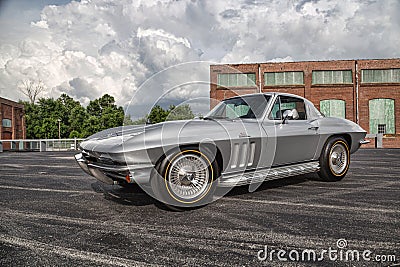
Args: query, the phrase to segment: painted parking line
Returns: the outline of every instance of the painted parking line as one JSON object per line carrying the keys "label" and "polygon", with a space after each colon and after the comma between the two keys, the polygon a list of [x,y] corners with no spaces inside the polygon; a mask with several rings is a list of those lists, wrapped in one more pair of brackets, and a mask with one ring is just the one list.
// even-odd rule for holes
{"label": "painted parking line", "polygon": [[[214,238],[218,236],[219,240],[231,244],[242,244],[244,237],[248,246],[256,246],[262,244],[261,240],[264,240],[264,231],[252,229],[252,231],[237,229],[231,229],[227,232],[225,228],[221,229],[196,226],[196,230],[203,233],[200,236],[193,232],[193,227],[180,225],[175,228],[166,229],[165,226],[133,223],[131,222],[113,221],[111,225],[108,221],[104,221],[97,219],[91,219],[77,218],[43,213],[13,210],[4,208],[0,208],[0,212],[8,221],[7,217],[15,219],[18,218],[24,221],[31,220],[52,220],[60,222],[82,226],[86,226],[91,229],[105,229],[109,231],[115,231],[116,228],[126,233],[134,232],[150,240],[165,240],[165,242],[169,242],[173,240],[179,241],[183,237],[178,237],[183,233],[190,233],[194,234],[185,237],[192,241],[197,240],[194,244],[187,244],[188,247],[194,247],[199,248],[201,242],[205,242],[204,249],[208,249],[210,240],[214,240],[218,245],[219,241]],[[321,242],[320,238],[316,237],[299,235],[293,235],[285,233],[274,233],[269,237],[271,242],[275,243],[279,243],[283,240],[290,240],[293,247],[300,246],[306,246],[310,242],[313,244],[324,244],[328,242],[334,243],[337,240],[333,238],[326,238]],[[383,249],[391,249],[397,246],[397,243],[389,242],[382,242],[363,240],[358,240],[353,242],[359,247],[370,247],[374,246]],[[168,257],[161,257],[167,260]]]}
{"label": "painted parking line", "polygon": [[0,208],[1,213],[3,216],[7,216],[11,218],[22,218],[36,220],[51,220],[65,223],[70,224],[74,224],[82,226],[95,227],[104,228],[109,227],[113,229],[117,226],[120,228],[124,228],[129,229],[133,226],[135,229],[142,230],[151,229],[150,226],[143,226],[126,222],[115,222],[111,225],[105,225],[105,223],[96,219],[74,218],[76,217],[63,216],[51,214],[36,212],[21,211],[13,209],[5,208]]}
{"label": "painted parking line", "polygon": [[92,194],[97,194],[96,192],[88,190],[70,190],[58,189],[40,188],[25,187],[13,186],[0,185],[0,189],[22,190],[31,191],[53,192],[60,193],[65,193]]}
{"label": "painted parking line", "polygon": [[0,234],[0,240],[1,242],[30,249],[30,250],[38,252],[41,254],[53,254],[65,257],[81,260],[88,261],[105,265],[124,266],[160,266],[156,265],[147,263],[119,257],[98,253],[86,251],[83,251],[75,249],[43,243],[38,241],[30,240],[4,234]]}

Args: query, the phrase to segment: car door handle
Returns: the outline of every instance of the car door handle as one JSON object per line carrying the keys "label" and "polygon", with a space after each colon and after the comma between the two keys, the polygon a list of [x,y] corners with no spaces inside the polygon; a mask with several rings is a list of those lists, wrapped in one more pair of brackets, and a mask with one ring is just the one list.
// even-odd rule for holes
{"label": "car door handle", "polygon": [[320,128],[317,126],[311,126],[307,129],[310,130],[317,130]]}

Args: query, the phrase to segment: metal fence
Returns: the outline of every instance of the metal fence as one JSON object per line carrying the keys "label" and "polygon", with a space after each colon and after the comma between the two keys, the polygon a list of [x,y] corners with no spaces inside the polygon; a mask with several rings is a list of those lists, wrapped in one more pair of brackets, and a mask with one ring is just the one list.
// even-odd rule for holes
{"label": "metal fence", "polygon": [[73,138],[75,139],[26,139],[4,140],[0,140],[0,152],[7,151],[41,151],[39,152],[48,151],[66,151],[77,150],[79,143],[85,139]]}

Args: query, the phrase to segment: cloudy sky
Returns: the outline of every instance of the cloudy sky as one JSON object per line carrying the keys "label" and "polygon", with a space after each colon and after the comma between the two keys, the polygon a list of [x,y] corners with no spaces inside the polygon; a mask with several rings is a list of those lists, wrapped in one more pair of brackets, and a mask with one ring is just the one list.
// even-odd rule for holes
{"label": "cloudy sky", "polygon": [[131,109],[133,117],[140,117],[144,111],[141,107],[154,100],[155,95],[164,95],[165,103],[178,103],[182,100],[208,98],[208,67],[210,63],[228,63],[371,58],[400,58],[400,1],[396,0],[267,0],[263,1],[253,0],[202,1],[192,0],[82,0],[78,2],[63,0],[1,0],[0,5],[0,96],[15,100],[26,99],[17,89],[19,83],[25,79],[42,80],[47,87],[44,97],[58,97],[63,91],[85,104],[105,93],[113,95],[119,105],[127,106],[132,99],[136,109]]}

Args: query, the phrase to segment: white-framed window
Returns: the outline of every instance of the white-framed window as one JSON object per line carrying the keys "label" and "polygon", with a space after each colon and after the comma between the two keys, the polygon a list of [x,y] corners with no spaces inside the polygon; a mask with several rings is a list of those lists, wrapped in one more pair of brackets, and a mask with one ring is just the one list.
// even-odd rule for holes
{"label": "white-framed window", "polygon": [[264,85],[268,86],[281,85],[303,85],[304,83],[304,75],[303,71],[289,71],[285,72],[265,72],[264,75]]}
{"label": "white-framed window", "polygon": [[220,87],[252,87],[256,86],[256,74],[254,73],[222,73],[217,75],[217,86]]}
{"label": "white-framed window", "polygon": [[312,74],[312,84],[351,84],[352,82],[352,71],[350,70],[324,70],[320,71],[313,71]]}
{"label": "white-framed window", "polygon": [[362,77],[362,83],[400,83],[400,68],[395,68],[391,69],[375,69],[363,70],[361,71]]}
{"label": "white-framed window", "polygon": [[12,127],[12,121],[9,119],[3,119],[2,122],[2,126],[5,127]]}

